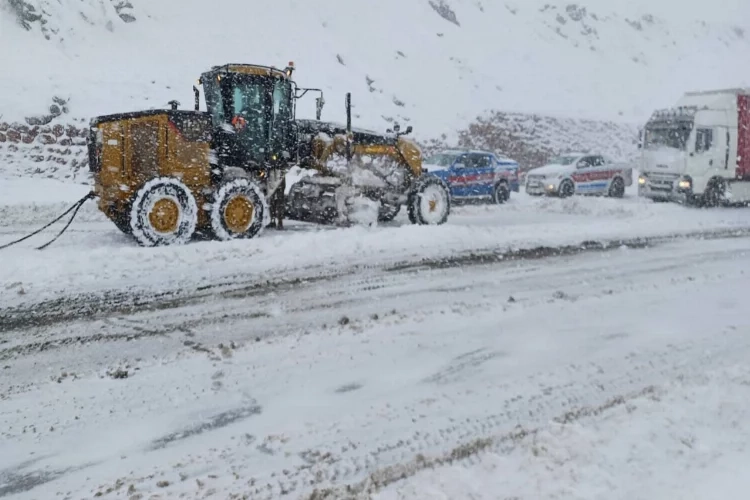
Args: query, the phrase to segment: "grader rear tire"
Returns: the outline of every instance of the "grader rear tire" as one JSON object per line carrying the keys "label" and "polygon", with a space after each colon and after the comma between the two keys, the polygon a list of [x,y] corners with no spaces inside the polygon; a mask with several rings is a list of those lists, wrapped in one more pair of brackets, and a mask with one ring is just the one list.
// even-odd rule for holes
{"label": "grader rear tire", "polygon": [[224,183],[218,190],[214,198],[210,214],[211,229],[215,237],[222,241],[237,239],[248,239],[258,235],[268,223],[270,219],[269,207],[261,189],[256,183],[246,178],[238,178]]}
{"label": "grader rear tire", "polygon": [[143,185],[137,192],[132,204],[129,223],[131,233],[138,243],[143,246],[161,246],[183,244],[190,240],[196,230],[198,211],[196,201],[191,191],[178,179],[166,177],[160,177],[152,180]]}

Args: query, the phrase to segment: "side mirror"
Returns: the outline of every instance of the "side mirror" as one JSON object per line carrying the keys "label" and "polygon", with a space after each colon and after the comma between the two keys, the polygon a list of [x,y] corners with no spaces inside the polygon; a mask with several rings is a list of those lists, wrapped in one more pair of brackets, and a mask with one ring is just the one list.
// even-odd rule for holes
{"label": "side mirror", "polygon": [[397,135],[400,131],[400,126],[397,122],[393,127],[393,130]]}
{"label": "side mirror", "polygon": [[412,125],[408,126],[404,134],[404,135],[408,135],[408,134],[412,133],[413,129]]}
{"label": "side mirror", "polygon": [[585,168],[589,165],[587,163],[583,161],[579,161],[576,166],[578,167],[576,168]]}
{"label": "side mirror", "polygon": [[453,168],[457,169],[461,169],[465,168],[465,164],[463,163],[455,163],[453,166]]}

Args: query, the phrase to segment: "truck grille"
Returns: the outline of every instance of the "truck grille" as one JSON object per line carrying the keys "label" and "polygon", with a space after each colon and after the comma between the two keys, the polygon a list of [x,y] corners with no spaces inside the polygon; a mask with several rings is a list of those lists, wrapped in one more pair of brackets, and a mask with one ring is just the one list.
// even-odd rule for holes
{"label": "truck grille", "polygon": [[677,174],[650,174],[648,178],[648,184],[650,189],[654,191],[670,192],[674,190],[675,181],[677,182],[680,176]]}

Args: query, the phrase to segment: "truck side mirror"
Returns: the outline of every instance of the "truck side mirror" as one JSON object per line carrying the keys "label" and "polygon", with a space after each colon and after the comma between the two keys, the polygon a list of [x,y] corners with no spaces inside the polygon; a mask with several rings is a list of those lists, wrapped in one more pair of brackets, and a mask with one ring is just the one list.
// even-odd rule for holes
{"label": "truck side mirror", "polygon": [[404,135],[408,135],[408,134],[412,133],[413,129],[412,125],[408,126],[404,134]]}
{"label": "truck side mirror", "polygon": [[393,130],[397,135],[400,131],[400,126],[397,122],[393,127]]}

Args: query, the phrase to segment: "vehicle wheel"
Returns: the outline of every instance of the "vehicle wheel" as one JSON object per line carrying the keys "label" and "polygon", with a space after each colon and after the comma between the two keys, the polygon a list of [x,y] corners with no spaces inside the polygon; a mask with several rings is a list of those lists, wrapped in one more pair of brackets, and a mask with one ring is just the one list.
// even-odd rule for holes
{"label": "vehicle wheel", "polygon": [[510,191],[506,182],[500,182],[494,187],[493,194],[493,202],[496,204],[502,204],[506,202],[510,199]]}
{"label": "vehicle wheel", "polygon": [[378,222],[385,222],[385,223],[393,221],[400,211],[401,210],[401,206],[397,204],[394,205],[381,202],[381,205],[378,216]]}
{"label": "vehicle wheel", "polygon": [[703,206],[713,208],[722,205],[726,200],[725,196],[726,190],[725,183],[719,179],[712,179],[708,184],[701,200]]}
{"label": "vehicle wheel", "polygon": [[130,216],[130,229],[133,236],[141,246],[162,246],[186,243],[190,240],[196,230],[198,210],[194,196],[187,186],[175,178],[161,177],[148,182],[138,190],[133,201]]}
{"label": "vehicle wheel", "polygon": [[451,202],[449,189],[445,183],[437,177],[431,176],[424,176],[416,181],[410,192],[407,203],[409,220],[414,224],[429,225],[440,225],[447,221],[450,211],[450,206]]}
{"label": "vehicle wheel", "polygon": [[236,178],[221,185],[214,197],[210,213],[211,230],[216,238],[222,241],[237,239],[249,239],[259,234],[270,220],[269,207],[260,187],[254,182],[246,178]]}
{"label": "vehicle wheel", "polygon": [[609,197],[618,198],[622,198],[625,193],[625,184],[623,179],[616,177],[612,182],[609,189],[609,194],[608,192]]}
{"label": "vehicle wheel", "polygon": [[559,196],[562,198],[566,198],[574,195],[575,191],[575,187],[572,181],[568,179],[564,179],[561,183],[558,190]]}

